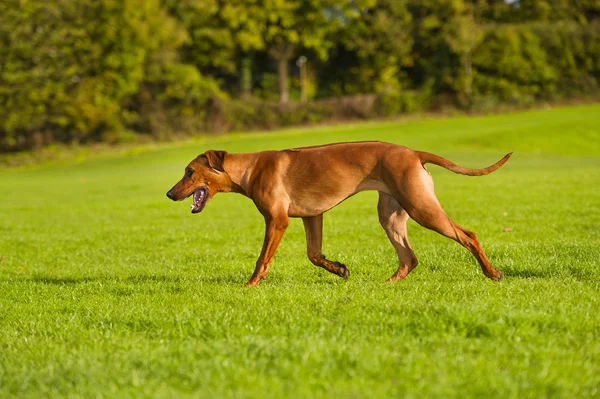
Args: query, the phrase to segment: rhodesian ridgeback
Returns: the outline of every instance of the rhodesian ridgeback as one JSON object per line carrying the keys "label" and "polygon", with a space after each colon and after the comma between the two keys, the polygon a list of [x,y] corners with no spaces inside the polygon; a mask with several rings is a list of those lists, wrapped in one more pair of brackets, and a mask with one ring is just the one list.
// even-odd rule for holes
{"label": "rhodesian ridgeback", "polygon": [[459,166],[439,156],[388,143],[369,141],[330,144],[277,151],[230,154],[224,151],[207,151],[197,157],[186,167],[184,176],[166,195],[175,202],[193,196],[192,213],[201,212],[210,198],[220,192],[233,192],[242,194],[252,199],[265,220],[266,228],[263,246],[253,274],[246,285],[255,286],[266,276],[270,264],[291,217],[299,217],[303,219],[306,236],[308,257],[313,264],[346,279],[350,273],[344,264],[326,259],[322,252],[322,236],[323,214],[354,194],[366,190],[375,190],[379,192],[378,210],[379,220],[398,255],[399,267],[388,281],[392,282],[402,280],[418,263],[407,237],[407,220],[411,218],[421,225],[456,241],[469,250],[477,260],[486,276],[494,280],[502,280],[503,274],[490,264],[476,235],[458,225],[448,217],[435,195],[432,177],[424,165],[430,163],[446,168],[455,173],[472,176],[486,175],[500,168],[511,157],[511,152],[493,165],[483,169],[470,169]]}

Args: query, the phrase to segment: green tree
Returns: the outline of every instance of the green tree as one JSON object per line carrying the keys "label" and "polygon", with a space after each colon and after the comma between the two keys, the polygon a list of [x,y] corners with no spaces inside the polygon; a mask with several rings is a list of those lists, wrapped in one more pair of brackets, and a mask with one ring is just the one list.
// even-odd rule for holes
{"label": "green tree", "polygon": [[329,0],[258,0],[263,12],[264,23],[263,40],[268,53],[277,61],[278,86],[281,104],[289,101],[288,76],[288,64],[298,47],[311,50],[322,60],[327,59],[329,50],[335,43],[334,33],[338,31],[342,23],[356,12],[351,6],[352,1],[348,0],[341,1]]}
{"label": "green tree", "polygon": [[222,10],[227,1],[211,0],[161,0],[170,14],[176,18],[179,23],[187,32],[189,39],[178,49],[183,61],[194,65],[203,73],[217,77],[221,77],[225,75],[234,75],[236,71],[236,48],[233,34],[222,14]]}
{"label": "green tree", "polygon": [[484,29],[477,21],[473,4],[460,2],[456,1],[456,6],[455,13],[447,24],[443,27],[443,36],[453,53],[459,57],[460,66],[455,83],[455,87],[459,104],[464,107],[469,107],[471,104],[473,77],[472,56],[474,51],[480,44],[484,37]]}
{"label": "green tree", "polygon": [[[413,60],[410,53],[412,48],[411,25],[411,16],[407,9],[405,1],[398,0],[375,0],[368,2],[362,2],[362,8],[357,8],[355,17],[348,20],[342,27],[340,38],[332,63],[327,71],[329,76],[333,81],[329,85],[337,85],[339,94],[348,94],[399,91],[402,86],[407,84],[403,75],[402,68],[412,65]],[[345,68],[338,68],[341,64]]]}
{"label": "green tree", "polygon": [[265,25],[263,11],[258,0],[230,0],[223,4],[221,12],[222,17],[231,33],[233,37],[238,61],[240,86],[241,94],[242,98],[248,99],[251,95],[252,89],[252,52],[259,50],[264,50],[265,44],[262,35]]}
{"label": "green tree", "polygon": [[249,98],[252,87],[252,52],[265,50],[264,32],[266,25],[266,14],[259,0],[163,0],[170,13],[177,18],[189,33],[190,39],[180,50],[184,60],[197,66],[200,71],[219,78],[222,85],[231,88],[228,82],[233,81],[237,82],[244,98]]}
{"label": "green tree", "polygon": [[162,61],[155,54],[172,54],[164,58],[173,63],[177,48],[185,39],[185,34],[165,12],[157,0],[76,0],[63,2],[36,0],[25,1],[7,0],[0,3],[0,128],[4,147],[20,147],[41,144],[57,138],[68,141],[78,141],[101,136],[106,132],[123,131],[124,123],[135,118],[136,110],[125,107],[124,103],[138,92],[145,79],[148,64]]}
{"label": "green tree", "polygon": [[478,93],[485,95],[492,95],[504,102],[519,104],[528,104],[534,101],[536,97],[550,90],[556,81],[558,72],[553,68],[538,36],[533,33],[530,28],[525,25],[520,26],[506,25],[486,32],[484,40],[479,50],[473,57],[473,63],[476,73],[474,80],[474,85]]}
{"label": "green tree", "polygon": [[412,16],[412,36],[414,41],[412,54],[415,61],[413,66],[408,69],[409,77],[415,86],[420,87],[430,80],[434,81],[434,91],[439,94],[454,93],[455,56],[444,37],[444,31],[456,15],[456,8],[461,6],[462,0],[457,1],[451,0],[408,0],[408,8]]}

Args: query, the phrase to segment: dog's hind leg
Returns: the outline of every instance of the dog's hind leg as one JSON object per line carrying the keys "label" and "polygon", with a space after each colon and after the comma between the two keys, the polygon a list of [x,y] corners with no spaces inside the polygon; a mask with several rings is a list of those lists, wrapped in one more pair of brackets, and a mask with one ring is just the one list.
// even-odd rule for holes
{"label": "dog's hind leg", "polygon": [[493,280],[500,280],[504,277],[501,272],[491,265],[478,239],[474,233],[463,228],[452,221],[442,208],[434,192],[433,181],[430,175],[424,168],[412,170],[399,181],[396,187],[398,191],[395,196],[413,220],[425,227],[454,240],[470,251],[478,262],[485,276]]}
{"label": "dog's hind leg", "polygon": [[338,262],[327,260],[322,253],[322,238],[323,216],[322,214],[314,217],[303,217],[303,221],[306,234],[307,246],[307,254],[310,261],[315,265],[323,268],[330,272],[346,279],[348,278],[349,272],[345,265]]}
{"label": "dog's hind leg", "polygon": [[410,245],[407,234],[407,222],[409,218],[408,214],[392,196],[379,191],[378,214],[380,223],[386,232],[387,236],[397,252],[399,263],[399,267],[395,273],[388,279],[388,282],[393,282],[401,280],[407,276],[417,265],[418,261]]}

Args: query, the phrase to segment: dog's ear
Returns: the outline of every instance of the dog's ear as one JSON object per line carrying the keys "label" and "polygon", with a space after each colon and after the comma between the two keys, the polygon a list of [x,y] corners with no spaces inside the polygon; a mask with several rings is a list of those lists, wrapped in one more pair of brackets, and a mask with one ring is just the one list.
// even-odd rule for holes
{"label": "dog's ear", "polygon": [[224,172],[223,165],[225,157],[228,153],[226,151],[216,150],[218,151],[213,150],[209,150],[202,155],[206,156],[208,162],[208,166],[218,171]]}

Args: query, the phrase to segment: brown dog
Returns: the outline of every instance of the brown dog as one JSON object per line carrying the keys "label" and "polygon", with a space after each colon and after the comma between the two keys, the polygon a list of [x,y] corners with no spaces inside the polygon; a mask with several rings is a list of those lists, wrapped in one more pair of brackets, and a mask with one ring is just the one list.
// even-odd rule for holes
{"label": "brown dog", "polygon": [[400,268],[390,277],[389,282],[402,280],[419,263],[408,241],[406,224],[409,217],[421,225],[456,241],[469,250],[476,258],[486,276],[494,280],[503,279],[502,273],[490,264],[475,234],[457,225],[445,213],[434,193],[433,181],[424,164],[431,163],[463,175],[480,176],[493,172],[504,164],[512,153],[486,169],[470,169],[458,166],[439,156],[388,143],[371,141],[366,142],[341,143],[276,151],[230,154],[224,151],[208,151],[194,159],[186,168],[184,177],[166,194],[171,200],[179,201],[193,195],[192,214],[202,211],[209,199],[219,192],[238,192],[252,199],[265,219],[266,229],[263,247],[254,272],[247,285],[256,286],[266,275],[270,264],[291,217],[302,217],[305,227],[308,257],[312,263],[344,278],[348,278],[349,272],[345,265],[326,259],[322,252],[322,235],[323,213],[360,191],[379,190],[378,214],[379,219],[398,255]]}

